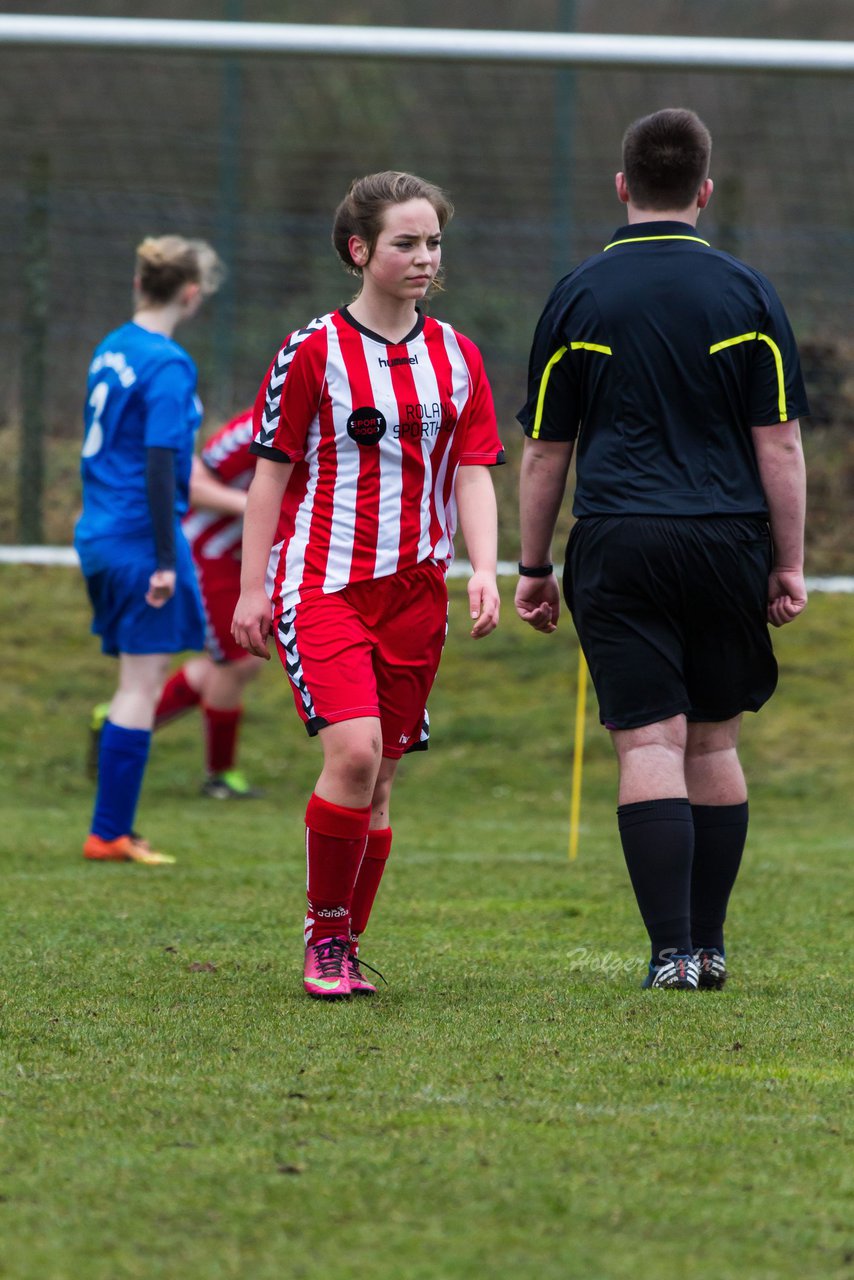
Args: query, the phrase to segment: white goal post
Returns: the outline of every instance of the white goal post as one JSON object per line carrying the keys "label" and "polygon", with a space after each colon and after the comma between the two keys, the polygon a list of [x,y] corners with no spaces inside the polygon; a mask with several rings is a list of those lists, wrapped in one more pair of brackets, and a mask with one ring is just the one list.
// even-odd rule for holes
{"label": "white goal post", "polygon": [[429,59],[538,64],[554,67],[598,66],[657,69],[750,71],[851,74],[854,70],[854,41],[822,41],[471,30],[187,20],[74,17],[0,14],[0,45],[49,46],[187,51],[238,54],[292,54],[420,60]]}

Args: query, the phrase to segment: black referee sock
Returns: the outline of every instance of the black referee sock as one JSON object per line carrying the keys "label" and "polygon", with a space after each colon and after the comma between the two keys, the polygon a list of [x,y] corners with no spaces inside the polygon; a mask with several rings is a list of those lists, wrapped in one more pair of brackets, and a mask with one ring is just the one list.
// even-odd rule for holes
{"label": "black referee sock", "polygon": [[643,920],[650,937],[653,963],[659,963],[673,953],[690,953],[692,949],[690,912],[691,874],[694,839],[694,829],[690,804],[687,798],[667,798],[621,805],[617,809],[619,830],[628,871]]}
{"label": "black referee sock", "polygon": [[723,930],[728,901],[739,870],[748,828],[748,802],[735,805],[715,806],[692,805],[695,839],[691,886],[691,933],[694,947],[724,949]]}

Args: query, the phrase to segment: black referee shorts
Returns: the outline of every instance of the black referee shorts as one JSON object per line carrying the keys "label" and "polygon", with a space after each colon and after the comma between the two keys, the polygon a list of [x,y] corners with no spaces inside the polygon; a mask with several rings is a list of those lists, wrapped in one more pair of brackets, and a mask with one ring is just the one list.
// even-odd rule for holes
{"label": "black referee shorts", "polygon": [[777,684],[777,669],[766,621],[767,588],[772,546],[766,521],[755,517],[710,517],[605,516],[581,518],[570,532],[563,586],[598,698],[601,722],[609,729],[632,729],[685,713],[689,721],[714,722],[730,719],[745,710],[756,711],[769,699]]}

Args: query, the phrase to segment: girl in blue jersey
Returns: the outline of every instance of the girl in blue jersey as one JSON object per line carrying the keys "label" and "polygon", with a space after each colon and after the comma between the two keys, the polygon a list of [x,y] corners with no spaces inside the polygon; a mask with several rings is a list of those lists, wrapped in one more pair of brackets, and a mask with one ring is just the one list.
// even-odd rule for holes
{"label": "girl in blue jersey", "polygon": [[201,421],[194,362],[172,336],[177,326],[195,315],[205,297],[216,291],[223,273],[218,257],[206,242],[166,236],[144,240],[137,250],[134,318],[107,336],[96,349],[89,370],[82,455],[83,510],[75,528],[75,542],[94,611],[92,631],[101,636],[103,652],[120,657],[118,686],[100,737],[97,793],[90,834],[82,847],[86,859],[160,864],[174,860],[158,853],[132,831],[149,748],[155,709],[172,654],[203,647],[203,614],[190,553],[179,522],[186,511],[195,433]]}

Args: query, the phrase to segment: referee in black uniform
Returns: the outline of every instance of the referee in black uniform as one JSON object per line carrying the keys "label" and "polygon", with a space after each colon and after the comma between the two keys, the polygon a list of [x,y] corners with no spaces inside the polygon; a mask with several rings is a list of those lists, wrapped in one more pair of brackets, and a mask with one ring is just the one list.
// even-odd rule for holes
{"label": "referee in black uniform", "polygon": [[808,410],[793,333],[781,304],[766,277],[710,245],[696,230],[698,215],[711,198],[709,132],[693,112],[671,108],[637,120],[626,131],[616,188],[629,220],[607,246],[556,284],[537,326],[530,359],[528,401],[519,416],[526,435],[521,477],[521,556],[516,611],[538,631],[554,632],[560,611],[560,589],[551,567],[551,543],[576,440],[575,524],[568,541],[563,587],[598,696],[601,721],[611,733],[619,763],[619,830],[630,877],[652,946],[646,987],[721,987],[727,975],[722,927],[748,829],[747,791],[737,752],[741,714],[759,709],[774,692],[778,673],[767,628],[792,621],[806,606],[803,560],[805,476],[798,418]]}

